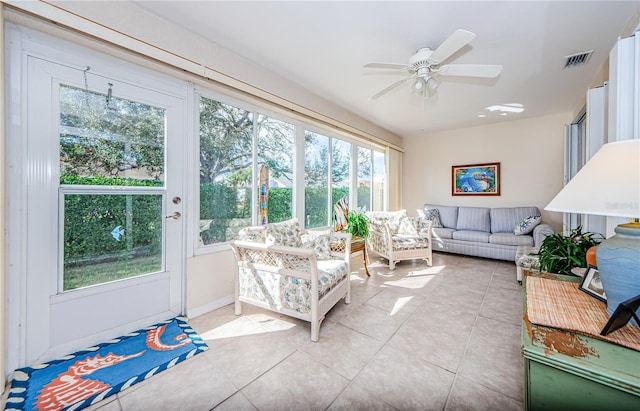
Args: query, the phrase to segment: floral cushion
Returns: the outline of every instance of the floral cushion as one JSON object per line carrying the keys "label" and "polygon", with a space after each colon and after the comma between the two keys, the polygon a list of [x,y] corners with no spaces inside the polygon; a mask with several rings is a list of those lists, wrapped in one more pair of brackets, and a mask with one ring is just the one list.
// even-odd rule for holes
{"label": "floral cushion", "polygon": [[331,253],[330,244],[330,237],[328,233],[308,232],[310,233],[303,234],[301,238],[302,246],[304,248],[309,248],[314,249],[316,256],[317,260],[326,260],[331,258],[330,251]]}
{"label": "floral cushion", "polygon": [[405,217],[400,220],[400,223],[397,232],[398,234],[411,235],[418,235],[418,222],[419,222],[417,217]]}
{"label": "floral cushion", "polygon": [[432,220],[433,222],[432,228],[443,228],[443,224],[441,223],[440,214],[438,209],[426,209],[424,213],[424,218],[428,220]]}
{"label": "floral cushion", "polygon": [[393,234],[397,233],[402,219],[407,217],[406,209],[395,211],[370,211],[366,213],[367,218],[371,221],[376,222],[381,224],[385,222],[387,223]]}
{"label": "floral cushion", "polygon": [[518,223],[514,229],[514,235],[522,235],[530,233],[541,221],[542,216],[529,216],[519,223]]}
{"label": "floral cushion", "polygon": [[399,235],[394,235],[392,239],[393,243],[393,250],[408,250],[412,249],[425,248],[429,246],[429,240],[425,238],[417,236],[410,235],[406,235],[398,234]]}
{"label": "floral cushion", "polygon": [[[239,291],[241,296],[267,303],[274,308],[280,309],[284,308],[307,314],[311,313],[311,291],[310,280],[259,270],[254,271],[246,267],[239,267]],[[324,296],[348,275],[347,264],[344,260],[318,261],[318,277],[319,298]]]}
{"label": "floral cushion", "polygon": [[242,241],[248,241],[252,242],[265,243],[266,237],[266,226],[249,226],[251,227],[246,227],[240,230],[238,235],[238,239]]}
{"label": "floral cushion", "polygon": [[297,218],[275,223],[270,223],[266,225],[266,239],[265,243],[271,245],[276,245],[296,247],[300,247],[301,245],[300,227]]}

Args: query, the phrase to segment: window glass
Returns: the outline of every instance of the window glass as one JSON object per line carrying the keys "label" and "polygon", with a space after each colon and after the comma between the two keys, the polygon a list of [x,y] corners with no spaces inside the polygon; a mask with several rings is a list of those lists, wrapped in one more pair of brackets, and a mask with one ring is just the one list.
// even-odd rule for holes
{"label": "window glass", "polygon": [[358,147],[357,153],[358,157],[357,162],[357,205],[359,209],[363,207],[367,210],[372,210],[371,205],[372,170],[372,150],[361,147]]}
{"label": "window glass", "polygon": [[[333,205],[345,195],[349,196],[357,188],[356,204],[349,204],[350,208],[383,209],[386,178],[384,153],[338,138],[328,136],[319,131],[304,130],[304,143],[296,139],[296,124],[244,108],[200,97],[200,207],[199,246],[205,246],[223,243],[235,239],[242,228],[255,223],[260,224],[265,216],[268,222],[278,222],[297,216],[304,228],[322,228],[332,226]],[[295,193],[296,179],[303,179],[304,191],[303,209],[296,211]],[[297,143],[304,146],[304,173],[301,177],[294,173],[301,166],[294,163]],[[261,187],[260,174],[265,165],[268,169],[268,185]],[[357,179],[351,175],[356,160]]]}
{"label": "window glass", "polygon": [[[155,272],[162,271],[162,194],[127,194],[135,186],[155,187],[164,186],[165,110],[138,102],[114,97],[68,86],[62,84],[59,89],[60,109],[59,129],[60,187],[63,198],[63,272],[62,291],[70,290]],[[119,186],[117,194],[96,193],[95,186]]]}
{"label": "window glass", "polygon": [[331,207],[337,203],[342,197],[346,195],[348,196],[350,191],[350,178],[351,156],[352,144],[348,142],[338,139],[332,139],[332,160],[331,164],[332,186],[332,192]]}
{"label": "window glass", "polygon": [[[268,175],[269,179],[267,212],[268,222],[278,222],[293,218],[293,161],[295,149],[295,129],[294,125],[259,114],[257,120],[258,139],[257,143],[258,149],[257,159],[258,169],[263,165],[268,166]],[[261,196],[267,188],[258,187],[258,192]],[[260,181],[256,179],[259,186]]]}
{"label": "window glass", "polygon": [[237,232],[243,227],[251,224],[252,210],[251,188],[253,157],[252,143],[253,129],[253,114],[249,111],[206,98],[200,97],[200,226],[200,245],[207,245],[229,241],[237,236]]}
{"label": "window glass", "polygon": [[305,131],[305,219],[304,224],[306,228],[310,228],[325,227],[329,225],[329,200],[328,196],[329,182],[329,138],[310,131]]}
{"label": "window glass", "polygon": [[385,156],[383,152],[373,150],[373,177],[372,200],[373,201],[372,210],[384,210],[384,195],[386,184],[386,175]]}
{"label": "window glass", "polygon": [[64,237],[63,290],[65,291],[160,271],[162,270],[162,195],[136,195],[110,194],[106,195],[74,194],[65,194],[64,199]]}
{"label": "window glass", "polygon": [[132,101],[62,85],[60,91],[60,184],[102,185],[124,185],[163,186],[164,173],[165,111],[160,108]]}

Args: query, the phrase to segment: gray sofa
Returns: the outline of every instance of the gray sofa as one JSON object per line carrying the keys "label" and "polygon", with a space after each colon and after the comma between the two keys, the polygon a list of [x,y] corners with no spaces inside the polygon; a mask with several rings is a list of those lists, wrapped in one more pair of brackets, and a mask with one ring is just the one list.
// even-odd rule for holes
{"label": "gray sofa", "polygon": [[425,215],[433,214],[433,209],[438,209],[440,220],[443,227],[432,229],[433,250],[502,260],[515,261],[516,251],[519,246],[528,246],[539,247],[546,236],[554,233],[553,228],[548,224],[541,222],[536,226],[531,233],[518,235],[514,234],[515,227],[529,216],[541,216],[539,209],[535,206],[521,207],[494,208],[434,205],[426,203],[424,207]]}

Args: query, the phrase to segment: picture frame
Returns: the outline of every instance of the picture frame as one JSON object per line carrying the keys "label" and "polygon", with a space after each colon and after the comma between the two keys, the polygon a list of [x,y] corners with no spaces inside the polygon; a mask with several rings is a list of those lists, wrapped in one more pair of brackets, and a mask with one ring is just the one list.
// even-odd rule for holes
{"label": "picture frame", "polygon": [[640,295],[620,303],[611,316],[601,331],[600,334],[604,336],[624,326],[633,318],[637,324],[640,324],[640,319],[635,313],[640,307]]}
{"label": "picture frame", "polygon": [[588,266],[582,278],[582,280],[579,286],[580,290],[596,298],[601,301],[606,302],[606,295],[602,285],[597,267],[593,266]]}
{"label": "picture frame", "polygon": [[489,163],[462,165],[456,165],[452,166],[452,196],[500,196],[500,162],[494,163]]}

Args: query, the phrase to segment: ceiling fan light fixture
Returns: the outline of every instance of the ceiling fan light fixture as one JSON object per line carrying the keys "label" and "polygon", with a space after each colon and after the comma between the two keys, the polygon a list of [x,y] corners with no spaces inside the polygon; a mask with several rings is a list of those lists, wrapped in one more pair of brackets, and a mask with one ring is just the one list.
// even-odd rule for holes
{"label": "ceiling fan light fixture", "polygon": [[440,82],[436,79],[433,77],[428,77],[426,80],[426,85],[433,91],[435,91],[439,86]]}
{"label": "ceiling fan light fixture", "polygon": [[421,77],[417,77],[412,86],[412,92],[418,94],[422,94],[424,90],[425,86],[424,81]]}

